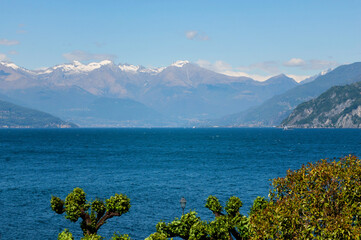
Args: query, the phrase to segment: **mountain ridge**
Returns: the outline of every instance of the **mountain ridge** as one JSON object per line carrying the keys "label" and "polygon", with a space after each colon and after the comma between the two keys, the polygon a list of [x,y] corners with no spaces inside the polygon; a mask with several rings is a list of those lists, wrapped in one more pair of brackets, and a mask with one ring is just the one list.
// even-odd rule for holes
{"label": "mountain ridge", "polygon": [[333,86],[340,85],[350,84],[361,80],[361,62],[356,62],[351,64],[342,65],[327,73],[319,76],[314,80],[308,83],[302,84],[290,89],[279,95],[276,95],[259,105],[260,106],[253,107],[241,112],[229,115],[217,120],[216,123],[220,125],[239,126],[277,126],[286,118],[297,105],[301,103],[312,99],[318,96],[328,89]]}
{"label": "mountain ridge", "polygon": [[[273,80],[262,82],[256,81],[247,77],[236,77],[224,75],[201,67],[188,61],[177,61],[165,68],[146,68],[129,64],[117,65],[110,61],[102,61],[98,63],[83,64],[79,62],[58,65],[54,67],[32,72],[11,63],[0,64],[0,71],[5,72],[0,77],[0,93],[13,99],[19,104],[24,101],[26,106],[44,111],[48,111],[67,120],[79,120],[87,126],[91,126],[86,123],[85,112],[82,120],[77,116],[72,115],[72,106],[68,104],[68,110],[56,107],[62,102],[58,97],[64,95],[64,101],[68,102],[72,99],[83,99],[85,104],[81,108],[92,109],[89,104],[96,98],[106,98],[129,99],[140,103],[160,114],[157,126],[162,122],[167,126],[183,126],[189,121],[193,122],[213,117],[218,117],[254,106],[275,95],[283,92],[298,85],[294,80],[284,75],[275,78],[284,78],[280,81]],[[70,89],[79,88],[89,93],[89,100],[84,100],[84,93]],[[99,116],[99,121],[106,119],[111,116],[102,111],[103,115]],[[140,110],[145,108],[137,107],[139,116],[144,116]],[[126,109],[126,106],[122,107],[118,104],[119,109],[114,110]],[[64,91],[73,92],[73,95],[64,93]],[[46,105],[55,107],[49,109]],[[139,104],[133,104],[133,106],[140,106]],[[37,97],[35,93],[40,93]]]}
{"label": "mountain ridge", "polygon": [[361,81],[350,85],[332,87],[318,97],[309,101],[299,104],[285,120],[280,125],[295,128],[361,128]]}

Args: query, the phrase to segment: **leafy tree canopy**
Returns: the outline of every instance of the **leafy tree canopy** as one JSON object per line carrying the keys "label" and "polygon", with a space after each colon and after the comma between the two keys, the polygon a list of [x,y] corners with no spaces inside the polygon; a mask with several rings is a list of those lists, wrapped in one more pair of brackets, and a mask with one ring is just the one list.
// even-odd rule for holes
{"label": "leafy tree canopy", "polygon": [[241,200],[237,197],[232,197],[228,200],[225,208],[227,213],[227,214],[222,213],[222,207],[218,199],[214,196],[209,196],[205,206],[213,212],[215,216],[214,220],[209,222],[200,220],[195,211],[190,211],[189,213],[185,214],[179,219],[177,218],[173,221],[169,223],[166,223],[162,221],[156,225],[156,232],[150,235],[146,240],[165,240],[169,238],[178,237],[191,240],[209,240],[214,239],[223,240],[221,239],[228,240],[232,236],[238,239],[245,239],[248,235],[248,230],[247,226],[248,222],[247,217],[240,214],[239,210],[242,205]]}
{"label": "leafy tree canopy", "polygon": [[250,223],[253,239],[359,239],[361,233],[361,161],[356,157],[351,155],[336,161],[321,160],[315,163],[310,163],[295,171],[288,170],[286,177],[274,179],[272,184],[273,188],[270,192],[270,202],[264,203],[262,209],[253,212],[250,216]]}
{"label": "leafy tree canopy", "polygon": [[[125,195],[121,194],[117,194],[104,201],[97,199],[93,201],[87,201],[85,192],[80,188],[75,188],[72,192],[68,194],[64,201],[58,197],[52,196],[50,203],[53,211],[58,214],[63,214],[65,211],[65,218],[73,222],[79,221],[77,220],[82,218],[81,225],[80,225],[84,235],[83,240],[94,239],[92,240],[104,239],[100,236],[96,233],[102,225],[109,219],[115,216],[120,216],[130,210],[130,199]],[[66,229],[58,235],[58,240],[70,240],[74,239],[71,233]],[[112,240],[125,240],[130,239],[128,235],[114,234]]]}

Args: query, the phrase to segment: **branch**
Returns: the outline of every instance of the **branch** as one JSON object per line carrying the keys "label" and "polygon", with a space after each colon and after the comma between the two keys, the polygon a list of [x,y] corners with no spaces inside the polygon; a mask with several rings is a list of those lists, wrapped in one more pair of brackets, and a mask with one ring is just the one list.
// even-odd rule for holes
{"label": "branch", "polygon": [[225,215],[223,213],[219,212],[214,212],[212,213],[216,216],[214,217],[219,217]]}
{"label": "branch", "polygon": [[81,209],[81,218],[85,221],[86,225],[91,225],[91,220],[89,214],[87,212],[86,213],[82,207]]}
{"label": "branch", "polygon": [[230,233],[233,235],[236,240],[243,240],[243,239],[240,235],[236,230],[237,229],[234,228],[230,229]]}
{"label": "branch", "polygon": [[106,221],[106,220],[111,218],[115,216],[120,216],[121,214],[115,212],[111,212],[107,211],[102,218],[99,218],[101,219],[97,222],[96,226],[96,230],[98,230]]}
{"label": "branch", "polygon": [[97,212],[97,215],[96,222],[100,222],[98,221],[104,216],[105,212],[106,211],[101,211],[103,212]]}

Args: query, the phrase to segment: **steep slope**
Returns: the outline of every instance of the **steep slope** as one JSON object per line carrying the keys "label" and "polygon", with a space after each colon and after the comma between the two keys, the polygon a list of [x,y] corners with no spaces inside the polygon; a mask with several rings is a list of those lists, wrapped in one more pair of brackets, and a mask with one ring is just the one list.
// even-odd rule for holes
{"label": "steep slope", "polygon": [[39,111],[23,107],[4,101],[0,101],[0,128],[70,128],[77,127],[75,124],[63,121],[59,118],[53,116],[44,112]]}
{"label": "steep slope", "polygon": [[241,126],[268,126],[279,125],[283,119],[285,119],[297,105],[316,97],[328,89],[333,86],[349,84],[356,82],[361,81],[361,62],[357,62],[352,64],[340,66],[324,75],[317,77],[314,81],[300,85],[287,91],[284,93],[273,97],[257,107],[251,108],[245,111],[227,116],[217,121],[217,123],[222,125]]}
{"label": "steep slope", "polygon": [[302,128],[361,128],[361,82],[350,85],[333,87],[315,99],[302,103],[296,107],[290,115],[282,122],[282,126]]}

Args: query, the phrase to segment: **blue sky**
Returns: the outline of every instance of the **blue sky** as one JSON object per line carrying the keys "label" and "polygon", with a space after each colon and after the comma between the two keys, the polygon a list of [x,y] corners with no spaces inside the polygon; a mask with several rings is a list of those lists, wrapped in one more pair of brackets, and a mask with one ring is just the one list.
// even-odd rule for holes
{"label": "blue sky", "polygon": [[110,59],[117,63],[126,63],[151,67],[166,66],[177,60],[187,60],[213,70],[232,75],[247,75],[261,80],[267,77],[281,73],[285,73],[299,79],[342,64],[361,61],[361,1],[337,1],[311,0],[295,1],[287,0],[241,1],[195,0],[191,1],[159,0],[141,0],[66,1],[40,1],[0,0],[0,60],[11,61],[30,70],[78,60],[85,62]]}

